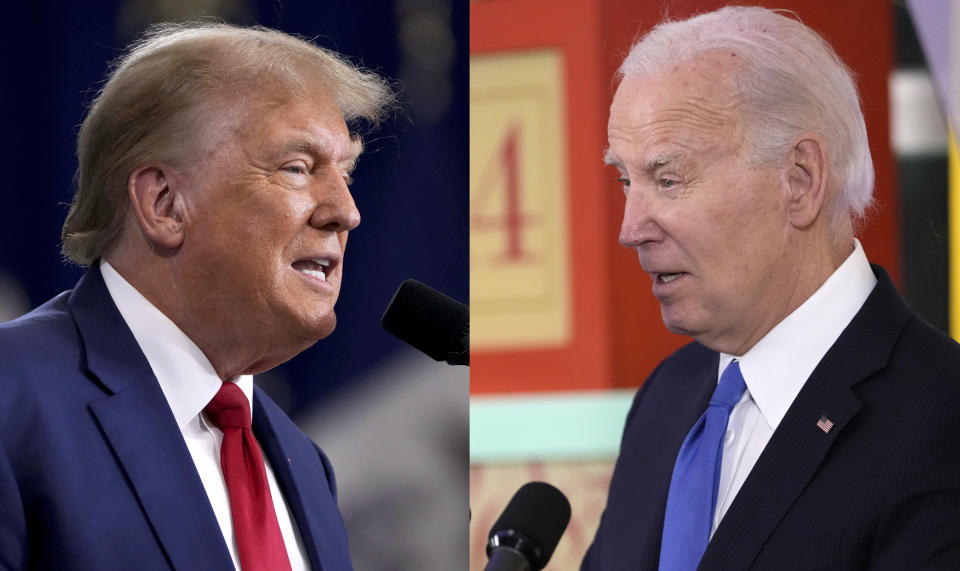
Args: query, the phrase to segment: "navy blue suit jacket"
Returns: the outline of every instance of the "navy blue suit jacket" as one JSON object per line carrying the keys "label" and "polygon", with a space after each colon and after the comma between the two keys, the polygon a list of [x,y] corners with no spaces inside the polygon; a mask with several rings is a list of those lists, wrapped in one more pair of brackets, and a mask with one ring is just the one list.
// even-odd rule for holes
{"label": "navy blue suit jacket", "polygon": [[[912,313],[881,268],[875,268],[879,281],[869,298],[805,383],[720,523],[701,561],[700,570],[793,569],[960,569],[960,347]],[[640,389],[629,414],[600,527],[584,561],[582,570],[657,570],[667,492],[675,459],[687,432],[704,411],[717,382],[718,354],[694,342],[661,363]],[[815,424],[824,414],[835,424],[827,434]]]}
{"label": "navy blue suit jacket", "polygon": [[[233,570],[231,558],[198,474],[168,404],[144,356],[109,295],[98,268],[90,269],[72,292],[66,292],[19,319],[0,326],[0,569],[138,570]],[[312,570],[338,571],[351,568],[345,529],[336,505],[333,472],[325,456],[259,388],[254,390],[253,429],[266,457],[270,461],[299,530]]]}

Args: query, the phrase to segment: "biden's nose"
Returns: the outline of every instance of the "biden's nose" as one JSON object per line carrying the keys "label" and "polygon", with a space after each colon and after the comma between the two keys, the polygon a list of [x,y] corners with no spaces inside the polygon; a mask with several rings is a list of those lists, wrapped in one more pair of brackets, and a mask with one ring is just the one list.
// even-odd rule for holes
{"label": "biden's nose", "polygon": [[663,230],[656,221],[655,208],[651,200],[643,195],[639,189],[632,189],[627,194],[619,237],[620,244],[627,247],[636,247],[648,242],[657,241],[663,239]]}

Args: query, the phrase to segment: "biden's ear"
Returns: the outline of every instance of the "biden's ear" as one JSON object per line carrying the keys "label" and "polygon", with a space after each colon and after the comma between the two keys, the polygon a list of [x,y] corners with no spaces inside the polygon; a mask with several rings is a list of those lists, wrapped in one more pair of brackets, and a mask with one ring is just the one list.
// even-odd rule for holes
{"label": "biden's ear", "polygon": [[133,212],[144,235],[152,244],[167,249],[178,249],[184,241],[183,202],[177,178],[170,166],[162,163],[147,163],[136,168],[128,177],[128,194]]}
{"label": "biden's ear", "polygon": [[806,228],[813,224],[823,212],[828,190],[829,166],[824,150],[823,140],[817,134],[808,134],[799,139],[792,150],[790,161],[787,171],[787,182],[790,194],[788,214],[791,225],[797,228]]}

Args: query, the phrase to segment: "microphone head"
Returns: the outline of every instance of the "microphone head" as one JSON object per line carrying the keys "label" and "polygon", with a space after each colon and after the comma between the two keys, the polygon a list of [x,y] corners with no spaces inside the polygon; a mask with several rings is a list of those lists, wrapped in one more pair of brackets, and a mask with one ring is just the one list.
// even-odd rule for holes
{"label": "microphone head", "polygon": [[446,361],[451,364],[469,364],[469,311],[466,305],[428,286],[412,279],[407,279],[398,287],[381,320],[383,327],[392,334],[438,361]]}
{"label": "microphone head", "polygon": [[565,495],[552,485],[542,482],[531,482],[524,485],[517,491],[491,529],[487,551],[488,557],[495,548],[504,545],[520,551],[528,560],[533,571],[538,571],[545,567],[565,530],[571,515],[570,505]]}

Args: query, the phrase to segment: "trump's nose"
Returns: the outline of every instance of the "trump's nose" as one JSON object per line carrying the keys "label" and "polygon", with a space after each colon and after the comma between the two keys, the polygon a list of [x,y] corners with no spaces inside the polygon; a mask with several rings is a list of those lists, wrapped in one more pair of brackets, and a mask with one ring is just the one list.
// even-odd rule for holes
{"label": "trump's nose", "polygon": [[348,186],[338,171],[327,177],[322,177],[316,184],[316,190],[318,197],[317,205],[310,219],[311,226],[322,229],[339,232],[352,230],[360,224],[361,217]]}

